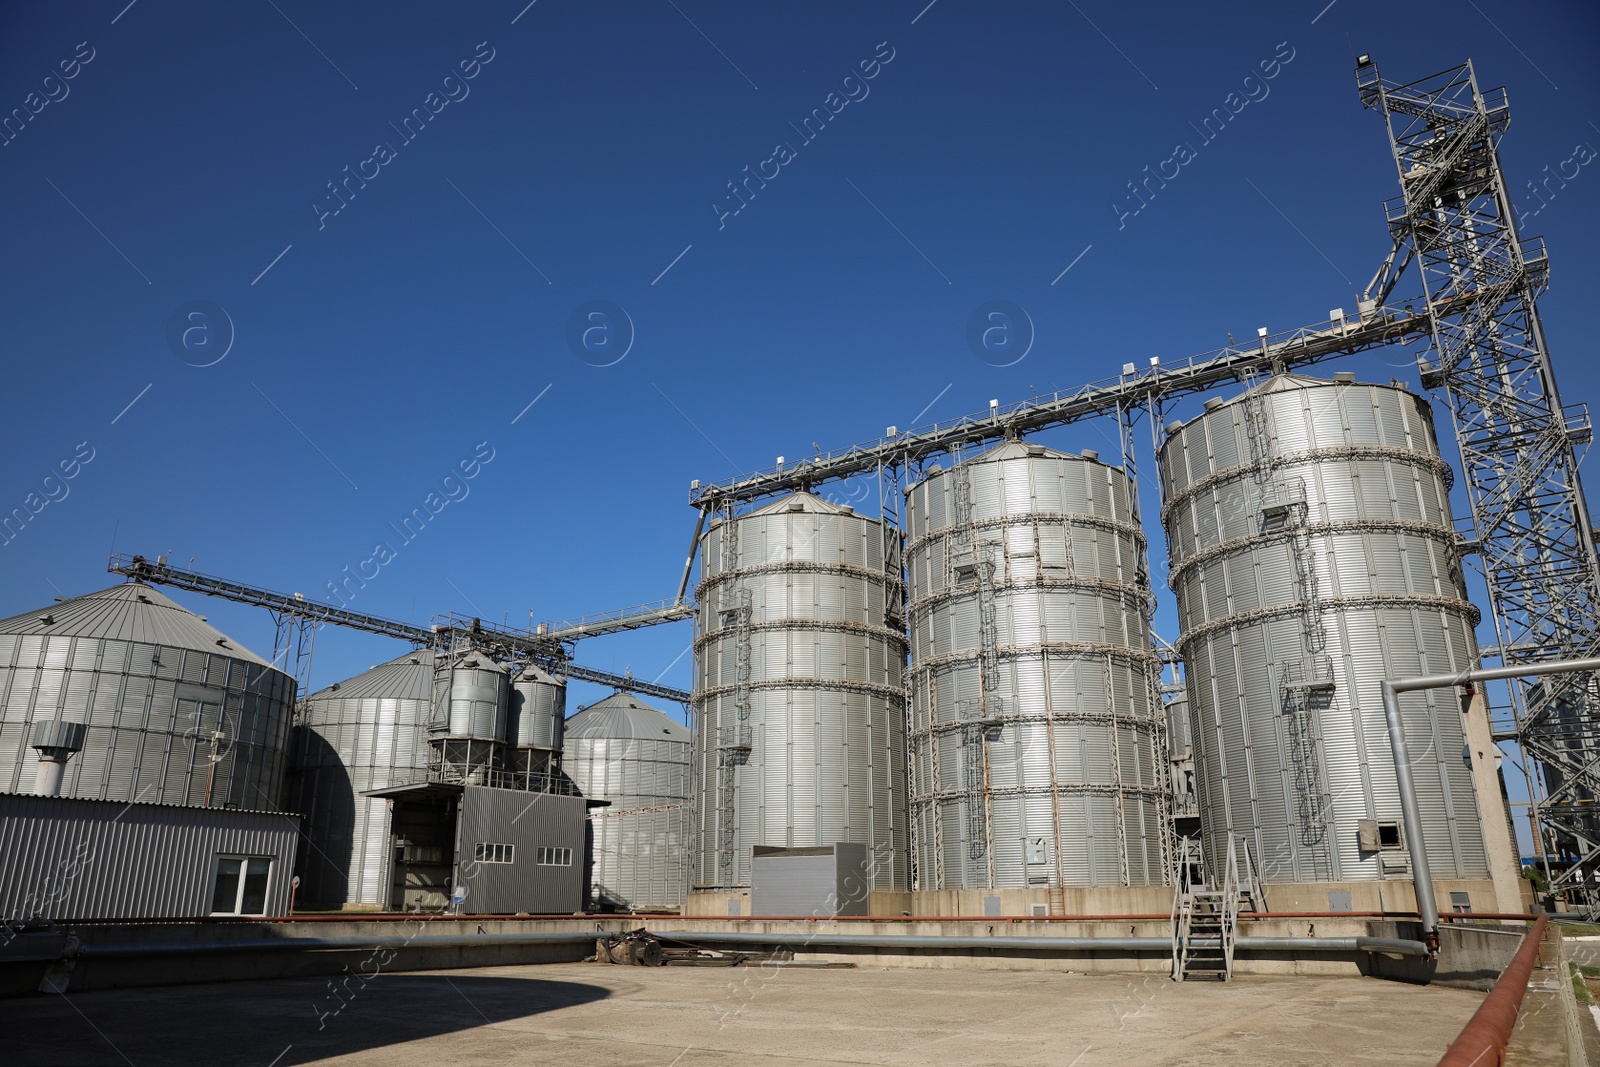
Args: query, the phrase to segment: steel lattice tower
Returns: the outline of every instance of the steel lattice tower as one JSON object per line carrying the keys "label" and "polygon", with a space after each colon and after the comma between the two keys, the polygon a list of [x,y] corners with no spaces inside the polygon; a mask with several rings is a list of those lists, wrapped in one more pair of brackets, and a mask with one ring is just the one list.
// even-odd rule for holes
{"label": "steel lattice tower", "polygon": [[[1385,116],[1403,193],[1385,206],[1396,249],[1416,260],[1432,321],[1433,365],[1421,365],[1424,387],[1446,390],[1466,476],[1475,534],[1499,643],[1483,654],[1507,666],[1597,655],[1600,650],[1600,577],[1591,522],[1580,483],[1575,448],[1593,437],[1585,410],[1562,405],[1535,304],[1549,277],[1542,240],[1521,241],[1495,146],[1510,120],[1504,89],[1481,93],[1471,62],[1411,84],[1387,83],[1365,55],[1356,69],[1362,103]],[[1531,798],[1547,843],[1577,861],[1551,881],[1575,904],[1600,907],[1600,819],[1594,808],[1600,793],[1600,693],[1595,675],[1571,675],[1558,685],[1512,685],[1514,738],[1543,770],[1544,798]]]}

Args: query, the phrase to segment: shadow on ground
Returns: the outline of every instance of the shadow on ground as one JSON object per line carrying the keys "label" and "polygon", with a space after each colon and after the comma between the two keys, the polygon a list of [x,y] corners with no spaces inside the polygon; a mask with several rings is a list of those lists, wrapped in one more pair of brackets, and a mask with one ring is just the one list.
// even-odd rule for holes
{"label": "shadow on ground", "polygon": [[[382,974],[364,981],[353,974],[339,981],[315,978],[160,987],[40,996],[6,1003],[3,1063],[35,1067],[91,1067],[136,1064],[140,1067],[208,1064],[283,1067],[394,1046],[601,1000],[611,995],[604,987],[577,982],[460,974]],[[507,1049],[515,1048],[513,1034],[504,1034]]]}

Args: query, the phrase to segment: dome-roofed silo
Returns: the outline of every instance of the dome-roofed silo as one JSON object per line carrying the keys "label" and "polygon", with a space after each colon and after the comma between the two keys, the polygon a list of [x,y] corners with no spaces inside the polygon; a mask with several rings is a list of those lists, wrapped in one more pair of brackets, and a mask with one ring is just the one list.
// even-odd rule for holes
{"label": "dome-roofed silo", "polygon": [[689,883],[691,732],[633,694],[619,692],[585,708],[565,722],[564,769],[586,798],[609,801],[611,806],[593,809],[590,814],[591,838],[590,907],[629,910],[678,907],[684,903]]}
{"label": "dome-roofed silo", "polygon": [[307,906],[384,905],[389,897],[389,817],[388,800],[363,796],[362,792],[425,778],[428,764],[428,732],[434,682],[434,653],[420,648],[312,694],[306,701],[294,737],[292,807],[305,817],[308,845],[299,852],[303,882],[299,897]]}
{"label": "dome-roofed silo", "polygon": [[694,882],[702,891],[725,892],[750,884],[754,847],[814,847],[848,843],[867,846],[872,890],[907,889],[905,654],[900,535],[894,528],[808,493],[798,492],[714,525],[700,539],[695,692],[698,811]]}
{"label": "dome-roofed silo", "polygon": [[[1198,417],[1174,427],[1160,450],[1172,587],[1176,591],[1202,824],[1209,862],[1227,856],[1228,834],[1244,836],[1267,883],[1367,883],[1410,876],[1399,795],[1379,687],[1383,679],[1456,672],[1476,667],[1475,609],[1467,600],[1444,463],[1427,401],[1399,387],[1280,373],[1231,401],[1212,399]],[[1429,864],[1436,879],[1487,880],[1488,860],[1470,768],[1463,764],[1463,712],[1454,694],[1440,690],[1400,696]]]}
{"label": "dome-roofed silo", "polygon": [[130,582],[0,620],[0,791],[31,792],[37,763],[28,743],[34,723],[54,719],[86,723],[84,750],[66,766],[62,797],[269,810],[280,807],[295,690],[293,678],[145,584]]}

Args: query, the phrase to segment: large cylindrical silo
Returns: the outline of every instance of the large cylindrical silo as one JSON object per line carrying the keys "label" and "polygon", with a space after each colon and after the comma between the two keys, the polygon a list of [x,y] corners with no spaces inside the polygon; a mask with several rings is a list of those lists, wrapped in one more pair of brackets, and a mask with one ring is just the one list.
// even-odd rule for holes
{"label": "large cylindrical silo", "polygon": [[37,759],[29,744],[34,722],[56,719],[87,724],[85,747],[66,764],[62,797],[267,810],[280,809],[296,687],[292,678],[147,585],[130,582],[0,621],[0,792],[32,792]]}
{"label": "large cylindrical silo", "polygon": [[590,809],[589,905],[592,910],[633,910],[682,907],[689,887],[689,854],[691,818],[691,731],[631,694],[617,693],[585,708],[567,721],[563,769],[585,798],[609,801],[609,806]]}
{"label": "large cylindrical silo", "polygon": [[700,543],[695,692],[698,829],[693,880],[705,889],[749,885],[753,846],[813,847],[846,842],[867,845],[873,890],[906,889],[904,637],[901,630],[903,590],[899,532],[807,493],[798,493],[709,528]]}
{"label": "large cylindrical silo", "polygon": [[421,648],[314,693],[303,704],[294,747],[293,808],[305,817],[306,846],[298,851],[302,883],[298,899],[307,906],[387,905],[390,885],[388,800],[361,796],[366,791],[425,779],[428,765],[428,724],[431,718],[434,654]]}
{"label": "large cylindrical silo", "polygon": [[[1205,844],[1213,866],[1226,854],[1228,833],[1244,835],[1265,882],[1348,882],[1406,876],[1408,868],[1394,768],[1380,695],[1382,679],[1468,670],[1475,666],[1477,610],[1466,600],[1442,461],[1428,403],[1402,388],[1279,374],[1231,402],[1209,401],[1206,412],[1173,431],[1160,450],[1172,586],[1177,595]],[[1470,770],[1463,764],[1463,715],[1458,694],[1444,690],[1403,694],[1400,700],[1432,875],[1438,878],[1486,878],[1487,860]]]}
{"label": "large cylindrical silo", "polygon": [[912,810],[920,889],[1157,885],[1164,883],[1163,826],[1167,771],[1158,753],[1163,724],[1154,683],[1159,667],[1149,640],[1150,597],[1132,482],[1126,474],[1093,458],[1073,457],[1014,440],[925,478],[907,492],[907,519],[912,685]]}

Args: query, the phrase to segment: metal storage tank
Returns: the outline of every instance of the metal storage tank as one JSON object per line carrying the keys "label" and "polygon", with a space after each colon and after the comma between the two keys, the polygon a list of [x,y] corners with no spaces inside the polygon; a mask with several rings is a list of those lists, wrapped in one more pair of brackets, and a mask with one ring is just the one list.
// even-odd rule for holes
{"label": "metal storage tank", "polygon": [[610,807],[592,809],[589,814],[591,867],[588,880],[590,908],[624,910],[679,907],[684,903],[689,884],[689,849],[691,818],[691,732],[636,696],[619,692],[581,710],[565,723],[564,771],[586,798],[610,801]]}
{"label": "metal storage tank", "polygon": [[[1356,384],[1351,374],[1330,380],[1278,374],[1229,403],[1214,398],[1201,416],[1173,430],[1160,451],[1172,587],[1177,595],[1206,849],[1213,861],[1226,853],[1226,833],[1245,834],[1266,882],[1345,882],[1405,876],[1409,871],[1380,687],[1383,678],[1461,671],[1475,666],[1477,610],[1466,601],[1443,463],[1428,403],[1399,386]],[[1434,690],[1400,696],[1432,874],[1437,878],[1486,878],[1488,869],[1471,774],[1463,762],[1464,730],[1456,693]]]}
{"label": "metal storage tank", "polygon": [[421,648],[314,693],[304,703],[295,734],[292,782],[293,809],[304,815],[307,845],[299,854],[302,879],[299,900],[309,906],[386,905],[389,892],[389,801],[360,795],[365,792],[426,778],[434,671],[434,653]]}
{"label": "metal storage tank", "polygon": [[907,492],[907,559],[910,578],[912,813],[921,890],[1163,884],[1167,768],[1159,754],[1164,722],[1156,686],[1160,668],[1149,638],[1150,595],[1132,480],[1095,458],[1068,456],[1031,443],[1009,441],[947,470],[936,470]]}
{"label": "metal storage tank", "polygon": [[510,676],[506,667],[494,661],[484,651],[467,645],[436,656],[434,667],[433,712],[429,727],[432,748],[431,761],[441,780],[485,784],[498,765],[506,743],[510,696]]}
{"label": "metal storage tank", "polygon": [[84,749],[66,765],[62,797],[269,810],[280,808],[296,687],[292,678],[145,584],[129,582],[0,621],[0,792],[31,792],[37,761],[28,744],[35,721],[60,719],[88,724]]}
{"label": "metal storage tank", "polygon": [[749,885],[753,846],[824,846],[847,841],[868,846],[873,890],[907,889],[905,781],[905,710],[900,539],[898,531],[807,493],[797,493],[710,528],[701,539],[695,669],[695,763],[698,786],[694,886],[705,889]]}
{"label": "metal storage tank", "polygon": [[566,681],[553,676],[536,665],[529,663],[524,665],[511,686],[511,701],[507,738],[514,770],[528,779],[530,787],[540,787],[539,777],[553,774],[560,769],[560,756],[563,745],[563,725],[565,717]]}

